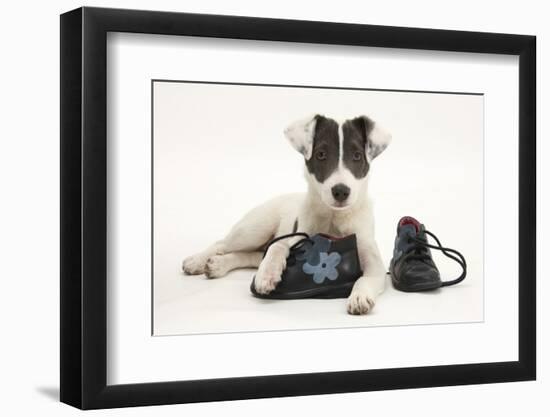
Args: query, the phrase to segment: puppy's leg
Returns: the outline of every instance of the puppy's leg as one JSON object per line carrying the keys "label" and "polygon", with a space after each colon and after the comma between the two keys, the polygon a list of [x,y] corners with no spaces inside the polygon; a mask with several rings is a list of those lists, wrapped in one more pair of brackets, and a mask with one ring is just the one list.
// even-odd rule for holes
{"label": "puppy's leg", "polygon": [[[301,237],[294,237],[275,242],[269,247],[258,269],[254,282],[256,291],[261,294],[267,294],[274,290],[281,279],[282,273],[286,266],[286,260],[288,256],[290,246],[298,241]],[[289,218],[282,222],[276,236],[287,234],[292,232],[295,219]]]}
{"label": "puppy's leg", "polygon": [[205,275],[209,278],[213,278],[222,277],[232,270],[240,268],[257,268],[260,264],[263,256],[263,252],[259,251],[253,252],[234,252],[221,255],[215,255],[209,258],[205,267]]}
{"label": "puppy's leg", "polygon": [[182,269],[184,273],[191,275],[196,275],[204,273],[206,264],[209,258],[217,254],[223,254],[225,245],[223,240],[217,242],[201,252],[189,257],[185,258],[182,265]]}
{"label": "puppy's leg", "polygon": [[251,252],[258,251],[275,233],[279,225],[277,209],[277,201],[266,203],[250,211],[238,222],[233,227],[226,237],[212,245],[203,251],[187,258],[183,262],[183,271],[187,274],[201,274],[205,273],[207,261],[212,257],[216,255],[222,255],[233,252]]}
{"label": "puppy's leg", "polygon": [[351,314],[366,314],[374,308],[376,298],[384,291],[386,271],[383,264],[378,247],[373,238],[369,239],[358,239],[358,244],[359,256],[364,275],[356,281],[347,302],[347,311]]}

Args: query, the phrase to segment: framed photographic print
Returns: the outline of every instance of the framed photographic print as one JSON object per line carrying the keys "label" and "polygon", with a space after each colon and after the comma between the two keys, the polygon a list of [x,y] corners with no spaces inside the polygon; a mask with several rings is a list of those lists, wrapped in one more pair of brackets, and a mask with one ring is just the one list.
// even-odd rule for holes
{"label": "framed photographic print", "polygon": [[531,36],[227,16],[93,8],[82,8],[61,15],[61,401],[85,409],[531,380],[536,376],[536,230],[535,37]]}

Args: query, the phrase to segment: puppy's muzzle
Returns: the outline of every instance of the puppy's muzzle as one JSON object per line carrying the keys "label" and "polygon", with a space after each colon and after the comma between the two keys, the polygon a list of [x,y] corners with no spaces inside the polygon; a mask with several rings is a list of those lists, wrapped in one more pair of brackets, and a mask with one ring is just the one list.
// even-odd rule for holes
{"label": "puppy's muzzle", "polygon": [[332,195],[335,200],[341,203],[345,201],[349,197],[350,193],[350,188],[344,184],[337,184],[331,188]]}

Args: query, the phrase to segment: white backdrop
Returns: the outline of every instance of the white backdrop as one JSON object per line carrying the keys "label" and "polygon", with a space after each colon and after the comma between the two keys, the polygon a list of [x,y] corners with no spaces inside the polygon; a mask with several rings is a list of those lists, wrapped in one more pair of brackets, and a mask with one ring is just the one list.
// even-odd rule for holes
{"label": "white backdrop", "polygon": [[[58,403],[58,278],[59,267],[58,236],[58,90],[59,52],[58,14],[83,4],[73,0],[62,0],[54,3],[42,2],[9,3],[4,6],[5,21],[0,29],[4,60],[0,72],[6,82],[0,102],[4,111],[0,170],[4,199],[0,211],[3,222],[1,246],[3,257],[4,296],[0,308],[3,332],[0,362],[4,371],[0,386],[5,394],[0,408],[5,415],[40,414],[65,416],[80,415],[78,411]],[[148,0],[89,1],[88,5],[212,13],[235,14],[408,26],[534,34],[538,35],[539,113],[539,138],[549,136],[548,122],[540,117],[548,106],[550,85],[539,76],[548,70],[550,32],[543,3],[532,0],[507,4],[500,1],[480,1],[442,2],[431,0],[385,2],[374,5],[343,0],[336,3],[299,3],[295,1],[261,2],[250,0],[204,0],[200,1]],[[440,416],[443,411],[448,416],[495,414],[506,416],[525,414],[545,415],[549,409],[545,395],[549,388],[550,362],[542,356],[539,360],[539,381],[535,382],[318,396],[308,397],[101,411],[93,415],[178,415],[214,416],[219,414],[240,416],[255,415],[275,416],[306,411],[326,416],[363,411],[367,414]],[[548,303],[539,303],[538,352],[548,351],[550,331],[545,323],[550,313]],[[550,168],[539,163],[539,213],[550,210],[548,186],[543,189],[549,178]],[[550,224],[546,217],[539,220],[539,260],[549,249]],[[540,263],[539,301],[549,295],[548,264]],[[540,141],[538,161],[550,158],[548,145]]]}
{"label": "white backdrop", "polygon": [[[483,119],[484,101],[481,95],[255,86],[162,82],[154,83],[154,307],[154,335],[291,329],[469,322],[483,320]],[[179,270],[182,258],[198,252],[224,236],[232,225],[250,209],[278,195],[305,190],[303,157],[292,148],[282,132],[287,125],[312,113],[351,118],[366,114],[393,134],[392,144],[372,165],[369,177],[370,194],[374,199],[377,238],[386,266],[391,258],[397,220],[404,215],[415,216],[440,237],[444,244],[461,250],[468,262],[468,279],[458,287],[427,294],[402,294],[392,291],[390,283],[375,312],[361,319],[349,316],[345,310],[345,300],[318,301],[314,300],[267,303],[251,297],[249,286],[253,270],[237,271],[220,280],[207,280],[203,277],[184,277]],[[458,266],[435,251],[434,255],[445,280],[458,276]]]}

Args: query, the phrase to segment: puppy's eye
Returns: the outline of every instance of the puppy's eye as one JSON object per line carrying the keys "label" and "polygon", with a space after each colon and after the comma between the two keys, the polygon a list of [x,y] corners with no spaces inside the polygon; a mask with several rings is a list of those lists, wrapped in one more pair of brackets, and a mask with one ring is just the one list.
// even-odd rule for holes
{"label": "puppy's eye", "polygon": [[324,151],[318,151],[316,154],[316,158],[319,160],[326,160],[327,156],[326,152]]}
{"label": "puppy's eye", "polygon": [[353,160],[356,161],[360,161],[362,158],[363,157],[361,152],[355,151],[357,152],[354,152],[353,156]]}

